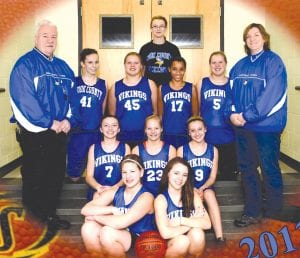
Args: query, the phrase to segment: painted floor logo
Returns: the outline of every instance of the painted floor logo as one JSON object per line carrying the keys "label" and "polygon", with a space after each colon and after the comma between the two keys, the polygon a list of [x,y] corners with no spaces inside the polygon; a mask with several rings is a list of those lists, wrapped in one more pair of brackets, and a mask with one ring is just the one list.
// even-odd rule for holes
{"label": "painted floor logo", "polygon": [[[18,205],[11,201],[4,199],[0,201],[0,258],[7,258],[9,257],[20,258],[95,258],[100,256],[96,253],[88,253],[85,249],[81,240],[74,242],[69,241],[68,237],[64,238],[59,231],[50,230],[47,226],[42,226],[38,223],[28,219],[22,206]],[[251,257],[259,258],[265,257],[288,258],[299,257],[300,253],[300,222],[296,223],[292,223],[268,219],[259,225],[255,225],[251,228],[253,233],[246,235],[241,239],[227,240],[225,245],[217,246],[212,241],[208,241],[202,257],[211,258],[219,257],[224,258],[236,258]],[[129,252],[126,258],[131,258],[136,257],[134,252]]]}
{"label": "painted floor logo", "polygon": [[73,258],[94,258],[99,257],[99,254],[93,253],[88,253],[85,249],[82,242],[76,243],[68,240],[68,237],[61,236],[60,231],[50,230],[47,226],[43,226],[38,222],[28,218],[23,207],[8,199],[1,199],[3,191],[0,194],[0,258],[6,258],[10,257],[19,258],[66,258],[64,257]]}
{"label": "painted floor logo", "polygon": [[35,224],[28,223],[25,219],[25,213],[22,207],[7,204],[0,207],[0,223],[1,227],[0,244],[0,253],[1,257],[40,257],[44,254],[49,253],[49,245],[56,240],[58,236],[57,231],[49,230],[48,227],[42,228]]}

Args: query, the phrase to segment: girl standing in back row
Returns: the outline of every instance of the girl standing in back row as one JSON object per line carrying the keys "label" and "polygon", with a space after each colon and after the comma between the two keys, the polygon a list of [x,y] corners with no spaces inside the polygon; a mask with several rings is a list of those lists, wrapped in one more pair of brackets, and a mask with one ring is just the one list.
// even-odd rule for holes
{"label": "girl standing in back row", "polygon": [[112,115],[116,115],[120,122],[120,135],[119,139],[129,144],[131,148],[144,140],[144,122],[147,116],[157,113],[157,89],[154,82],[142,76],[142,63],[140,55],[135,52],[131,52],[126,55],[124,60],[125,76],[124,78],[116,82],[111,88],[109,92],[109,101],[108,99],[109,113]]}
{"label": "girl standing in back row", "polygon": [[207,127],[207,131],[205,135],[205,140],[208,144],[212,144],[218,149],[219,155],[218,170],[219,168],[219,175],[218,179],[223,180],[236,180],[237,163],[236,154],[234,130],[229,122],[225,120],[224,113],[225,105],[230,93],[230,86],[228,77],[225,76],[226,71],[227,59],[225,55],[222,51],[218,51],[211,54],[209,60],[211,75],[202,79],[201,83],[198,84],[198,88],[200,108],[200,114],[203,118]]}
{"label": "girl standing in back row", "polygon": [[198,104],[196,88],[191,83],[184,81],[184,76],[186,69],[186,62],[184,58],[180,57],[176,57],[170,62],[169,71],[171,75],[171,81],[160,86],[158,94],[158,108],[159,114],[162,119],[164,131],[163,140],[167,143],[172,145],[176,148],[188,142],[188,139],[186,127],[186,123],[189,117],[198,114]]}
{"label": "girl standing in back row", "polygon": [[180,56],[180,52],[177,46],[170,42],[166,40],[167,23],[167,19],[162,16],[154,16],[151,20],[150,25],[152,40],[142,46],[139,52],[142,58],[145,69],[145,76],[155,82],[157,86],[159,86],[167,82],[171,79],[168,69],[171,59],[175,57]]}
{"label": "girl standing in back row", "polygon": [[72,114],[75,118],[76,124],[72,126],[69,137],[67,159],[67,174],[72,182],[76,182],[80,179],[81,175],[85,168],[88,151],[91,145],[100,140],[100,136],[99,129],[101,120],[105,110],[106,102],[107,88],[104,80],[97,77],[97,73],[99,68],[99,57],[97,51],[93,49],[86,48],[81,51],[80,56],[80,62],[82,69],[82,76],[76,77],[75,85],[72,89],[70,103]]}

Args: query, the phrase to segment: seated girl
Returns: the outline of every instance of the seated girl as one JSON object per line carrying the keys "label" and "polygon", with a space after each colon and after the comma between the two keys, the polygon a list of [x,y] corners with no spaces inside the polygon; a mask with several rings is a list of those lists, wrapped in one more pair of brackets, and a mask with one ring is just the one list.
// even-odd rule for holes
{"label": "seated girl", "polygon": [[169,161],[163,172],[160,187],[161,194],[157,196],[154,203],[156,224],[160,233],[163,238],[168,240],[168,245],[165,257],[183,257],[186,255],[199,256],[203,253],[205,245],[205,237],[204,230],[211,228],[211,223],[207,213],[198,194],[194,194],[193,177],[193,171],[189,164],[182,157],[176,157]]}
{"label": "seated girl", "polygon": [[153,195],[144,188],[141,183],[141,179],[144,171],[143,164],[138,155],[130,154],[124,157],[120,165],[122,174],[122,180],[125,185],[118,187],[113,187],[101,193],[100,198],[95,199],[85,205],[81,210],[81,214],[85,216],[85,221],[81,229],[81,233],[85,247],[89,251],[97,252],[101,254],[105,257],[125,257],[125,253],[130,247],[134,245],[135,240],[141,233],[155,229],[154,222]]}

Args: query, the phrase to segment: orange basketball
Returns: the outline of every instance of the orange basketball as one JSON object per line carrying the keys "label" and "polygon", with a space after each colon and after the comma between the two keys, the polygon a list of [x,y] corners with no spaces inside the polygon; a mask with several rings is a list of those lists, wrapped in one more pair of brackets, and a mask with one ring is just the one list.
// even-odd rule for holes
{"label": "orange basketball", "polygon": [[161,237],[158,231],[148,231],[143,233],[137,238],[137,239],[135,243],[135,251],[138,258],[163,258],[165,254],[167,248],[167,244],[165,240]]}

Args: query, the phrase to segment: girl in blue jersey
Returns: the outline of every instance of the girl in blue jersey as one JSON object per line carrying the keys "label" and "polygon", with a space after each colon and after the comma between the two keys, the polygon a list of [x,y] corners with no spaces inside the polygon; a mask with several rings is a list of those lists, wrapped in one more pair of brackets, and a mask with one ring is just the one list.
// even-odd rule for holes
{"label": "girl in blue jersey", "polygon": [[191,141],[188,143],[178,148],[177,155],[184,158],[189,163],[193,170],[194,178],[194,185],[195,191],[199,196],[202,199],[207,203],[209,214],[215,234],[217,243],[222,243],[225,241],[223,234],[221,216],[220,210],[213,187],[215,182],[218,168],[218,151],[214,146],[205,142],[205,135],[207,130],[203,120],[200,116],[190,117],[187,123],[188,131]]}
{"label": "girl in blue jersey", "polygon": [[158,110],[160,117],[161,115],[164,130],[163,139],[165,142],[171,144],[176,148],[188,142],[188,138],[186,130],[186,123],[189,117],[198,114],[198,104],[196,88],[190,83],[183,80],[186,69],[186,62],[184,58],[180,57],[176,57],[171,61],[169,69],[171,76],[171,81],[160,86],[158,94]]}
{"label": "girl in blue jersey", "polygon": [[101,193],[100,197],[88,203],[82,208],[81,212],[85,217],[85,221],[82,227],[81,233],[86,250],[100,253],[105,257],[125,257],[125,253],[133,244],[138,235],[146,231],[155,230],[154,222],[153,195],[142,186],[141,180],[144,171],[143,164],[139,156],[133,154],[129,154],[124,157],[120,165],[122,173],[122,180],[125,186],[115,187],[111,188]]}
{"label": "girl in blue jersey", "polygon": [[72,114],[76,119],[76,123],[70,133],[68,145],[67,162],[67,173],[70,179],[74,182],[79,180],[86,164],[86,159],[89,148],[92,144],[100,140],[99,128],[101,119],[105,109],[106,103],[107,88],[104,80],[97,77],[97,73],[99,68],[99,57],[96,50],[87,48],[82,50],[80,54],[80,62],[82,69],[82,76],[77,77],[75,81],[75,85],[72,89],[70,103]]}
{"label": "girl in blue jersey", "polygon": [[117,82],[111,87],[109,94],[109,114],[116,115],[120,122],[121,131],[119,135],[119,139],[128,143],[132,147],[144,140],[144,122],[147,116],[157,113],[157,89],[154,82],[142,76],[142,67],[143,69],[141,58],[139,54],[135,52],[129,52],[124,59],[125,77]]}
{"label": "girl in blue jersey", "polygon": [[209,229],[212,226],[208,215],[202,203],[200,196],[194,193],[193,184],[193,172],[189,164],[182,157],[176,157],[170,160],[164,170],[160,186],[160,193],[156,198],[154,203],[156,224],[162,237],[168,240],[168,246],[165,257],[185,257],[185,255],[190,255],[194,257],[198,257],[203,253],[205,245],[205,235],[203,230]]}
{"label": "girl in blue jersey", "polygon": [[117,135],[120,131],[118,119],[116,117],[109,115],[103,117],[101,124],[100,130],[103,135],[103,140],[96,143],[91,146],[89,150],[87,167],[86,180],[87,183],[90,187],[87,196],[88,200],[98,198],[103,191],[111,187],[116,186],[121,184],[121,173],[119,164],[124,156],[130,153],[130,148],[128,145],[117,140]]}
{"label": "girl in blue jersey", "polygon": [[176,150],[173,146],[166,143],[161,140],[161,135],[163,130],[160,118],[156,115],[152,115],[147,117],[145,121],[145,132],[147,140],[144,143],[140,144],[133,149],[132,152],[138,155],[142,158],[145,169],[143,177],[143,185],[155,196],[158,194],[159,186],[163,170],[169,160],[176,156]]}
{"label": "girl in blue jersey", "polygon": [[203,118],[207,127],[205,138],[206,143],[214,145],[218,149],[219,157],[218,167],[219,171],[218,179],[223,180],[236,180],[237,165],[234,130],[229,122],[225,120],[224,111],[226,101],[229,97],[230,86],[229,81],[225,74],[226,72],[227,59],[223,51],[218,51],[211,54],[209,60],[211,75],[202,79],[202,80],[197,86],[198,88],[200,108],[200,114]]}

